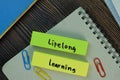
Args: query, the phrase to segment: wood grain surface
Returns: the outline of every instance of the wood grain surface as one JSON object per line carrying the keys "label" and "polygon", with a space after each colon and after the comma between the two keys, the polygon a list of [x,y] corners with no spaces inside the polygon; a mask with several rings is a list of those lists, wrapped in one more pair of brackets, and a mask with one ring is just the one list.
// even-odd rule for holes
{"label": "wood grain surface", "polygon": [[63,19],[73,11],[80,6],[83,7],[93,20],[103,33],[108,40],[116,50],[119,54],[120,52],[120,28],[111,14],[109,10],[104,2],[104,0],[38,0],[34,6],[15,24],[0,41],[0,66],[1,70],[0,75],[0,80],[8,80],[4,74],[2,72],[2,67],[7,61],[13,57],[20,51],[26,47],[28,45],[29,45],[31,34],[31,33],[33,30],[38,31],[45,32],[51,28]]}

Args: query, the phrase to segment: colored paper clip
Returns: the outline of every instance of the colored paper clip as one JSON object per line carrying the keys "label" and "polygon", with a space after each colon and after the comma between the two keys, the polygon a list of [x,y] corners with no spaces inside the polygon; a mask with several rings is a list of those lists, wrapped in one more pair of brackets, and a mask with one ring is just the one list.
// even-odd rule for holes
{"label": "colored paper clip", "polygon": [[51,76],[49,76],[49,74],[45,72],[45,71],[38,67],[34,67],[34,71],[36,75],[37,75],[43,80],[47,80],[47,78],[50,80],[52,80]]}
{"label": "colored paper clip", "polygon": [[103,79],[106,75],[106,73],[102,64],[101,60],[99,58],[95,58],[94,61],[94,63],[99,74]]}
{"label": "colored paper clip", "polygon": [[31,68],[30,60],[27,50],[22,50],[22,57],[24,65],[24,67],[26,70],[30,70]]}

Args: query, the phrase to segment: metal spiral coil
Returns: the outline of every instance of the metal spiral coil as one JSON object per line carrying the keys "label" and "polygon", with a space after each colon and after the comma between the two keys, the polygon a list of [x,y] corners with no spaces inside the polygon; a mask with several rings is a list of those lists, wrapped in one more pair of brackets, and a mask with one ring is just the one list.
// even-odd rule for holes
{"label": "metal spiral coil", "polygon": [[[100,40],[100,42],[108,52],[108,54],[112,55],[112,57],[115,61],[117,65],[118,64],[120,63],[120,56],[112,46],[107,39],[107,38],[104,37],[104,35],[96,25],[89,16],[88,13],[87,15],[84,9],[82,9],[78,12],[78,16],[79,15],[83,16],[80,18],[82,19],[86,22],[84,23],[89,26],[89,28],[93,33],[98,40]],[[120,66],[119,67],[120,69]]]}

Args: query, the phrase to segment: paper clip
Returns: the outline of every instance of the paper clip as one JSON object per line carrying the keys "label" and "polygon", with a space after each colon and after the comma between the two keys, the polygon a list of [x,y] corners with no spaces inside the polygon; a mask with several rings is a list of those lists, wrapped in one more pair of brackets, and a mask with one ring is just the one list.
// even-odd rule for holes
{"label": "paper clip", "polygon": [[37,75],[43,80],[47,80],[47,78],[50,80],[52,80],[51,76],[49,76],[49,74],[40,68],[38,67],[34,67],[34,71],[36,75]]}
{"label": "paper clip", "polygon": [[102,63],[99,58],[95,58],[94,61],[94,63],[99,74],[103,79],[106,75],[106,73],[102,64]]}
{"label": "paper clip", "polygon": [[31,68],[30,60],[27,50],[22,50],[22,57],[24,65],[24,67],[26,70],[30,70]]}

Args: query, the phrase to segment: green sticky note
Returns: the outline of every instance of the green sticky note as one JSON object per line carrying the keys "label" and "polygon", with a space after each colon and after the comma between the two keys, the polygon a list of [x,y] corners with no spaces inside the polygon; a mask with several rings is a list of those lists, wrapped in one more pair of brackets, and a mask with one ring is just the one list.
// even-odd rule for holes
{"label": "green sticky note", "polygon": [[87,52],[88,42],[87,41],[79,40],[71,38],[61,36],[44,33],[38,32],[33,31],[31,39],[31,44],[30,42],[31,45],[40,47],[47,48],[51,49],[56,50],[67,52],[75,54],[77,54],[85,56]]}

